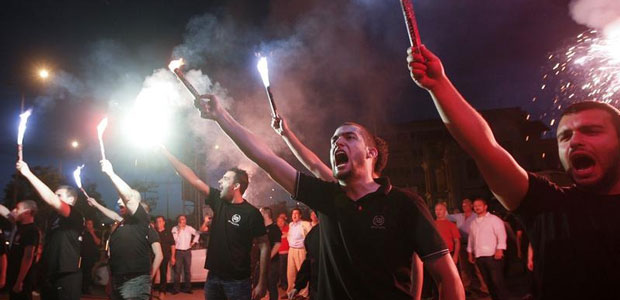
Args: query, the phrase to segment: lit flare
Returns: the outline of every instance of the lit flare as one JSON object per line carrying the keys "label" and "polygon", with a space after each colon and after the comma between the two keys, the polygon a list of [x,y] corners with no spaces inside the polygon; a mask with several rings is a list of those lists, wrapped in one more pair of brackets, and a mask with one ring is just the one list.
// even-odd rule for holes
{"label": "lit flare", "polygon": [[108,118],[104,117],[100,122],[97,127],[97,130],[100,147],[102,158],[104,160],[106,159],[105,154],[105,150],[103,140],[103,135],[108,124]]}
{"label": "lit flare", "polygon": [[23,160],[23,138],[25,133],[27,121],[31,114],[32,111],[33,110],[29,109],[21,114],[20,115],[20,122],[18,128],[17,146],[18,148],[18,160]]}
{"label": "lit flare", "polygon": [[257,68],[261,76],[261,78],[265,87],[273,118],[279,118],[276,107],[270,87],[268,67],[267,58],[262,56],[257,63]]}
{"label": "lit flare", "polygon": [[76,167],[76,170],[74,170],[73,175],[75,182],[77,186],[83,193],[87,198],[90,198],[86,191],[83,189],[81,179],[81,171],[83,167],[84,169],[84,165],[83,165]]}

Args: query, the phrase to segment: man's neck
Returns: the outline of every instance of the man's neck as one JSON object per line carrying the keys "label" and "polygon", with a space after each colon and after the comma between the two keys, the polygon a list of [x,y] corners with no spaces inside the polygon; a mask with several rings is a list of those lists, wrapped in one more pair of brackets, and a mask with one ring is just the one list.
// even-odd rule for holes
{"label": "man's neck", "polygon": [[266,226],[268,226],[274,223],[273,222],[271,219],[266,219],[265,221],[264,219],[264,225]]}
{"label": "man's neck", "polygon": [[473,214],[471,213],[474,211],[467,211],[469,212],[464,212],[464,216],[467,217],[468,217]]}
{"label": "man's neck", "polygon": [[158,233],[159,232],[163,232],[165,229],[165,227],[161,228],[157,228]]}
{"label": "man's neck", "polygon": [[368,174],[367,176],[355,177],[351,177],[344,180],[339,180],[340,185],[344,190],[347,196],[352,200],[356,201],[368,194],[376,191],[380,186],[379,184],[375,182],[373,178]]}
{"label": "man's neck", "polygon": [[239,204],[243,202],[244,200],[241,194],[237,193],[234,193],[236,194],[232,197],[231,202],[233,204]]}
{"label": "man's neck", "polygon": [[484,212],[480,214],[477,214],[477,217],[481,218],[482,217],[487,216],[485,215],[489,212],[487,211]]}
{"label": "man's neck", "polygon": [[179,225],[181,224],[178,225],[179,229],[183,229],[187,226],[185,225]]}
{"label": "man's neck", "polygon": [[447,220],[447,218],[445,217],[437,217],[437,220],[440,221]]}

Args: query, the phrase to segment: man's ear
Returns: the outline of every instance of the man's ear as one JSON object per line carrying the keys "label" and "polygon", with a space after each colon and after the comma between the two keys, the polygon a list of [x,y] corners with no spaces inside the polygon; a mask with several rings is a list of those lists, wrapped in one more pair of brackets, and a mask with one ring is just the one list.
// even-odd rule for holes
{"label": "man's ear", "polygon": [[377,158],[378,156],[378,151],[376,147],[367,147],[367,152],[366,157],[369,158]]}
{"label": "man's ear", "polygon": [[234,183],[233,185],[233,189],[238,190],[240,190],[240,183]]}

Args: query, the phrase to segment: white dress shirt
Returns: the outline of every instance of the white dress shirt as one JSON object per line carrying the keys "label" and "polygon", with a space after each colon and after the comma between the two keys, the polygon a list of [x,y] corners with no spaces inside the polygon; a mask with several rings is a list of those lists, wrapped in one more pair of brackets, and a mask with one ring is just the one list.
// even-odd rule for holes
{"label": "white dress shirt", "polygon": [[470,232],[468,240],[467,252],[473,253],[476,258],[495,255],[496,250],[499,249],[506,250],[506,239],[507,237],[504,222],[498,217],[488,212],[483,216],[477,216],[476,218],[471,224]]}
{"label": "white dress shirt", "polygon": [[304,248],[304,241],[305,237],[312,227],[310,222],[301,220],[296,222],[291,222],[289,225],[289,229],[287,237],[289,244],[289,248],[295,248],[299,249]]}
{"label": "white dress shirt", "polygon": [[192,241],[192,236],[194,236],[193,241],[195,243],[197,243],[200,237],[197,231],[193,227],[186,225],[182,230],[178,226],[174,226],[171,231],[174,239],[175,243],[176,250],[190,250]]}

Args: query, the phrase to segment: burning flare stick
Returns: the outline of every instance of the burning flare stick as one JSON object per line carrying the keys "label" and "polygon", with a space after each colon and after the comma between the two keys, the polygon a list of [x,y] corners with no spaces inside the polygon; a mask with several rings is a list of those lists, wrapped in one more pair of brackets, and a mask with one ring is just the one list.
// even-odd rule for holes
{"label": "burning flare stick", "polygon": [[105,153],[104,145],[103,140],[103,134],[108,124],[108,120],[106,116],[105,118],[101,120],[97,127],[97,130],[100,147],[102,158],[102,160],[106,160]]}
{"label": "burning flare stick", "polygon": [[175,60],[171,61],[168,67],[177,77],[194,97],[195,99],[199,99],[200,98],[200,94],[198,92],[193,86],[186,78],[184,74],[181,69],[181,68],[184,64],[184,60],[182,58]]}
{"label": "burning flare stick", "polygon": [[80,166],[79,165],[73,173],[74,179],[78,187],[83,193],[87,198],[91,198],[89,196],[82,186],[81,179],[81,169],[84,168],[84,164]]}
{"label": "burning flare stick", "polygon": [[23,138],[25,133],[27,121],[29,117],[31,114],[31,109],[29,109],[21,114],[20,115],[20,121],[18,129],[18,136],[17,140],[18,150],[18,160],[23,160]]}
{"label": "burning flare stick", "polygon": [[407,28],[411,46],[413,47],[413,50],[419,53],[419,47],[421,46],[421,42],[416,19],[413,7],[412,0],[400,0],[402,10],[403,10],[404,17]]}
{"label": "burning flare stick", "polygon": [[272,114],[272,117],[277,118],[279,118],[276,107],[270,87],[269,77],[268,70],[268,65],[266,57],[261,57],[257,65],[257,68],[261,76],[263,83],[265,87],[269,102]]}

